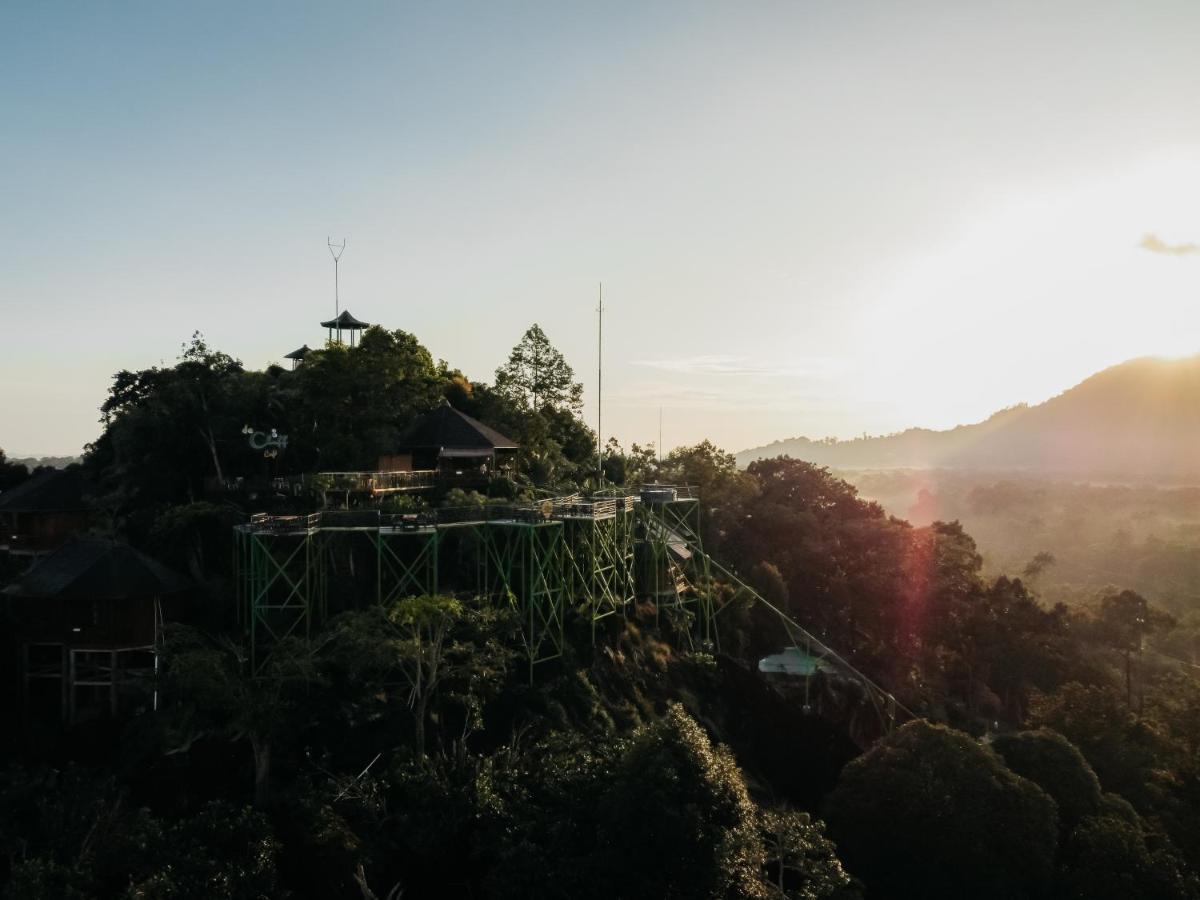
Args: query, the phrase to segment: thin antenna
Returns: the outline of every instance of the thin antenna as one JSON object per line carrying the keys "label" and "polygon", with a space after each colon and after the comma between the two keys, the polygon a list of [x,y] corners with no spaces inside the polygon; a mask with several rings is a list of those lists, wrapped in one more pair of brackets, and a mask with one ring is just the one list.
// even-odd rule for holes
{"label": "thin antenna", "polygon": [[657,454],[658,462],[661,462],[662,458],[662,437],[663,415],[663,409],[660,405],[659,414],[659,424],[658,435]]}
{"label": "thin antenna", "polygon": [[598,376],[597,399],[597,490],[601,489],[603,482],[602,453],[603,442],[602,431],[602,354],[603,318],[603,290],[601,281],[599,285],[599,304],[597,309],[598,317]]}
{"label": "thin antenna", "polygon": [[[340,258],[344,251],[347,242],[344,238],[340,245],[334,245],[328,235],[327,237],[327,245],[335,263],[335,315],[334,319],[336,320],[340,314],[339,277],[339,264]],[[337,330],[338,334],[338,342],[341,343],[341,330],[339,326]]]}

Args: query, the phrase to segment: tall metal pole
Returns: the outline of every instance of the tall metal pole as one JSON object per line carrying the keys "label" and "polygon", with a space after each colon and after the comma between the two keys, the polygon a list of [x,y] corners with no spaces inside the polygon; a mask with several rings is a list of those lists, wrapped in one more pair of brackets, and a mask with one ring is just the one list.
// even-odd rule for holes
{"label": "tall metal pole", "polygon": [[662,456],[662,433],[663,409],[660,405],[659,416],[659,423],[658,436],[657,453],[658,461],[661,462]]}
{"label": "tall metal pole", "polygon": [[[346,246],[346,241],[344,238],[340,246],[332,244],[331,239],[327,235],[327,245],[335,263],[335,321],[340,314],[339,277],[339,266],[340,258]],[[338,343],[341,344],[341,328],[337,327]]]}
{"label": "tall metal pole", "polygon": [[602,281],[599,285],[599,304],[597,309],[598,317],[598,375],[597,398],[597,490],[601,489],[603,482],[602,455],[603,442],[602,431],[602,348],[603,326],[603,293]]}

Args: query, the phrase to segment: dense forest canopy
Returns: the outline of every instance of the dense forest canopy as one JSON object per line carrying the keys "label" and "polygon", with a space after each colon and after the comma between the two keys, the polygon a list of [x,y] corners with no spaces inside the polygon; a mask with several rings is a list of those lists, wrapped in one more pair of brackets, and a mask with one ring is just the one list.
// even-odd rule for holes
{"label": "dense forest canopy", "polygon": [[[433,359],[411,334],[372,327],[354,349],[330,344],[293,370],[252,371],[195,335],[174,366],[118,373],[102,410],[104,430],[83,463],[98,510],[95,524],[197,578],[204,596],[194,620],[168,627],[161,662],[159,711],[122,722],[92,723],[49,748],[6,737],[7,766],[0,780],[1,881],[5,897],[420,897],[459,894],[523,897],[1200,897],[1200,683],[1177,649],[1192,633],[1186,617],[1122,583],[1067,605],[1043,586],[1054,559],[1031,554],[1019,570],[994,571],[961,521],[899,519],[821,466],[780,455],[739,468],[734,456],[706,442],[667,453],[610,441],[597,461],[595,436],[579,418],[579,389],[568,363],[534,325],[489,386]],[[262,503],[300,502],[213,492],[229,479],[373,468],[415,416],[445,402],[520,441],[519,465],[479,495],[455,489],[404,505],[480,503],[659,482],[699,488],[703,548],[763,598],[810,630],[897,699],[897,727],[880,740],[856,745],[854,686],[828,674],[767,680],[757,662],[790,642],[770,608],[728,576],[705,586],[717,606],[717,639],[705,646],[648,599],[601,623],[596,637],[572,620],[565,655],[530,674],[511,609],[469,596],[426,595],[358,606],[276,644],[263,667],[252,673],[230,586],[230,527]],[[266,458],[246,441],[245,427],[287,435],[284,452]],[[15,485],[28,474],[0,460],[0,477]]]}

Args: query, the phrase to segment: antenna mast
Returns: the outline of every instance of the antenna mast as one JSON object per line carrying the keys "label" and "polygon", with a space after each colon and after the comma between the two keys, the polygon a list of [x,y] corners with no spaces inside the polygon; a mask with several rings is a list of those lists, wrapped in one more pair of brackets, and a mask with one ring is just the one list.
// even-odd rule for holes
{"label": "antenna mast", "polygon": [[[342,238],[342,243],[340,247],[331,240],[330,241],[329,235],[325,235],[325,245],[329,247],[329,255],[334,258],[334,318],[341,316],[342,310],[342,299],[337,294],[337,263],[342,257],[342,253],[346,252],[346,238]],[[338,340],[341,340],[342,335],[338,335]]]}
{"label": "antenna mast", "polygon": [[602,420],[602,348],[603,326],[603,290],[601,281],[599,285],[599,304],[597,309],[598,317],[598,376],[597,399],[597,491],[601,488],[603,481],[602,455],[603,441],[601,424]]}

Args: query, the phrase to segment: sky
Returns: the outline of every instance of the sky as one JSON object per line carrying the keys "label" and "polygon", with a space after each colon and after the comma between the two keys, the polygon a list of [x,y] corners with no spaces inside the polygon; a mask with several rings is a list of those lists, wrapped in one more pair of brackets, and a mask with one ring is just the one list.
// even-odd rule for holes
{"label": "sky", "polygon": [[255,368],[325,337],[317,322],[333,315],[333,267],[325,239],[347,240],[340,273],[341,304],[361,319],[408,331],[469,377],[487,382],[530,323],[539,322],[584,382],[587,420],[596,420],[598,283],[605,285],[603,431],[626,444],[658,441],[669,447],[710,439],[731,451],[797,435],[846,437],[977,421],[1010,404],[1043,401],[1107,366],[1138,356],[1200,353],[1200,6],[1193,2],[623,3],[0,3],[0,446],[14,456],[74,453],[99,434],[98,411],[114,371],[172,363],[193,331]]}

